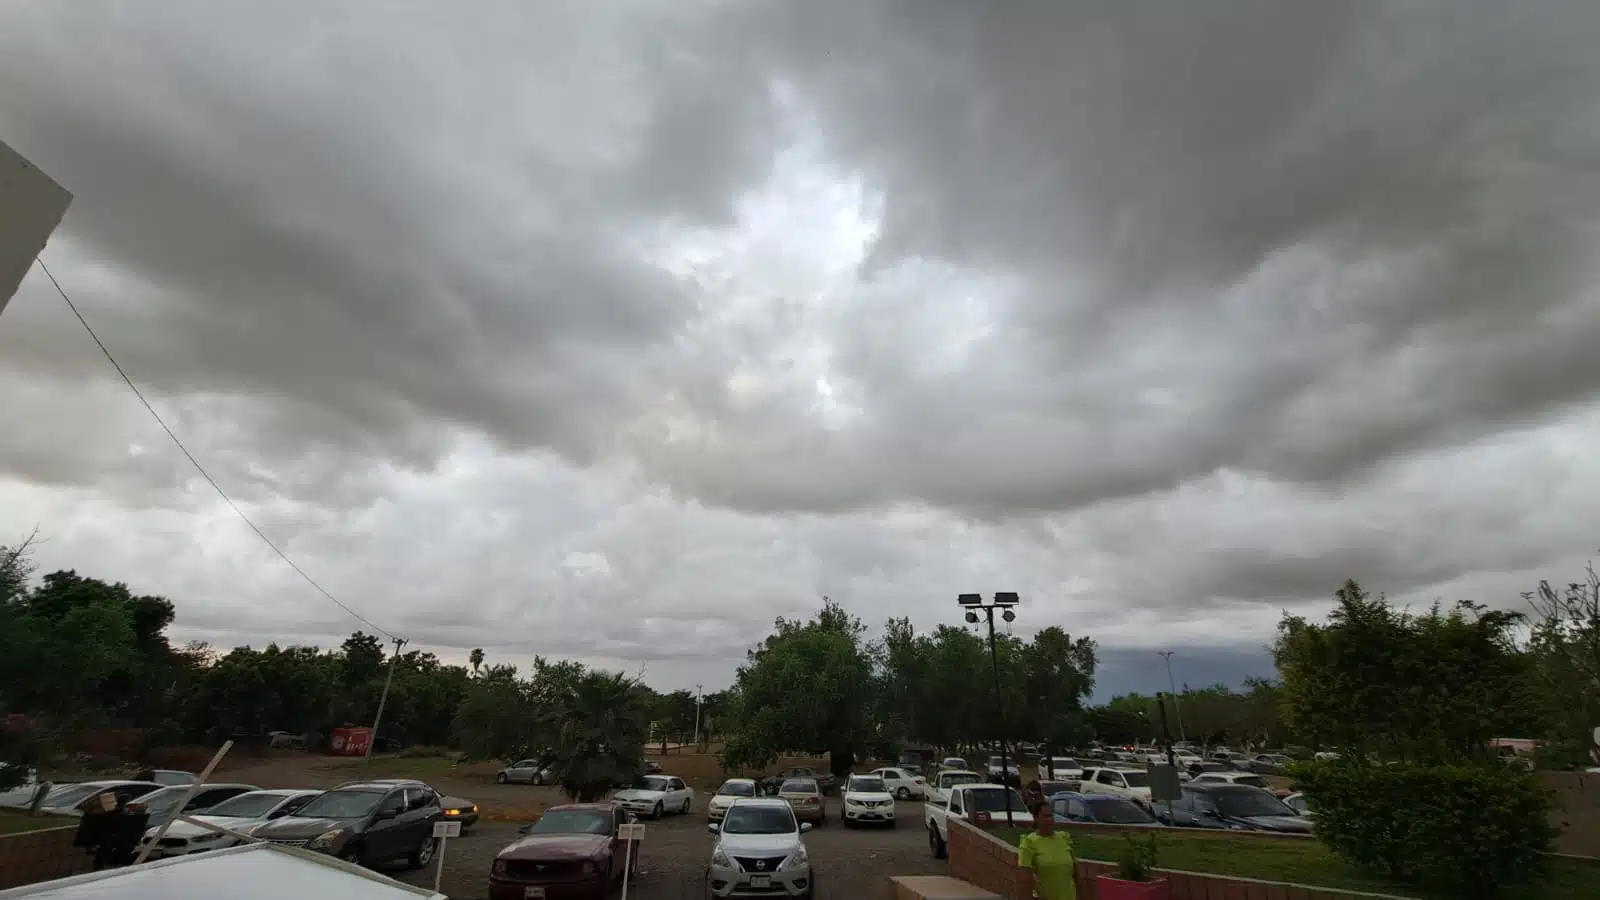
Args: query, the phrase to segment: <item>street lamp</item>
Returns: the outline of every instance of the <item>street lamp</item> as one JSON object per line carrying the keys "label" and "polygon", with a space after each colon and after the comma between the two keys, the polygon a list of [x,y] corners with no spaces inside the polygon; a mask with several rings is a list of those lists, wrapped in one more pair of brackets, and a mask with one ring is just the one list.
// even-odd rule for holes
{"label": "street lamp", "polygon": [[985,604],[982,594],[970,593],[959,594],[957,600],[959,605],[966,609],[965,620],[970,624],[977,624],[980,620],[979,611],[983,611],[988,630],[988,639],[993,672],[996,705],[1000,733],[999,737],[1001,768],[1001,782],[1006,805],[1007,825],[1014,825],[1011,789],[1007,780],[1009,773],[1003,694],[1001,688],[995,630],[995,610],[1002,610],[1002,620],[1009,623],[1016,619],[1013,609],[1021,600],[1016,592],[998,592],[993,595],[993,602]]}
{"label": "street lamp", "polygon": [[1187,742],[1176,687],[1172,672],[1171,659],[1173,655],[1173,651],[1158,651],[1158,655],[1164,658],[1169,678],[1169,686],[1179,729],[1181,741]]}

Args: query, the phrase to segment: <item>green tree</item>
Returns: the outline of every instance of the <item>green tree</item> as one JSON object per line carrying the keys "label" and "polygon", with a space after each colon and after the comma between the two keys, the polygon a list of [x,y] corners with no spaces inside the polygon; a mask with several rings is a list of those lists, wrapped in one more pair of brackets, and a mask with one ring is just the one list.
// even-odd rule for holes
{"label": "green tree", "polygon": [[568,683],[556,704],[545,713],[557,736],[550,757],[555,774],[565,794],[578,802],[594,802],[604,798],[612,790],[632,784],[643,773],[647,695],[642,685],[620,673],[587,671],[580,673]]}
{"label": "green tree", "polygon": [[1600,749],[1594,746],[1593,731],[1600,723],[1600,578],[1592,567],[1587,567],[1584,580],[1571,583],[1559,591],[1546,582],[1541,582],[1537,591],[1524,595],[1535,610],[1529,647],[1532,689],[1542,724],[1539,735],[1547,740],[1546,760],[1559,765],[1583,765],[1600,763]]}

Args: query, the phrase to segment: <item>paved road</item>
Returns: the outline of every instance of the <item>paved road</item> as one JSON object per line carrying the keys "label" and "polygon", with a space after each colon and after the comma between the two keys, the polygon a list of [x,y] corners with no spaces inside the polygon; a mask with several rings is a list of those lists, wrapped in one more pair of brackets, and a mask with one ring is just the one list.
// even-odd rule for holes
{"label": "paved road", "polygon": [[[806,840],[817,878],[817,900],[852,900],[876,896],[882,878],[904,874],[945,874],[946,862],[932,859],[922,827],[921,803],[900,803],[896,813],[904,820],[897,829],[846,829],[839,823],[837,798],[832,801],[828,824],[807,834]],[[630,884],[629,900],[705,900],[704,874],[714,839],[707,831],[702,805],[691,815],[647,822],[642,863],[644,873]],[[441,890],[454,900],[478,900],[487,896],[487,878],[493,859],[500,849],[517,838],[517,824],[487,821],[447,846]],[[432,888],[436,871],[431,866],[424,871],[390,873],[408,883]]]}

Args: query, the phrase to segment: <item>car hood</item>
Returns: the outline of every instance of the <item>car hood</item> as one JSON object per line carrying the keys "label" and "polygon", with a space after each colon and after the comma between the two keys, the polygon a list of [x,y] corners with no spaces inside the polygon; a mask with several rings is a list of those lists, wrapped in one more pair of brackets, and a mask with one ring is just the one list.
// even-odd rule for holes
{"label": "car hood", "polygon": [[[233,831],[248,832],[250,828],[260,824],[262,820],[250,817],[237,817],[196,815],[189,818],[215,824]],[[188,822],[175,821],[168,827],[167,837],[191,838],[197,836],[216,832]],[[146,835],[153,836],[160,830],[158,825],[147,830]]]}
{"label": "car hood", "polygon": [[440,805],[446,809],[470,809],[475,808],[475,804],[471,801],[463,798],[451,796],[444,796],[440,798]]}
{"label": "car hood", "polygon": [[308,840],[332,830],[358,828],[363,820],[359,819],[306,818],[298,817],[287,817],[263,826],[252,834],[256,837],[268,840]]}
{"label": "car hood", "polygon": [[794,832],[773,835],[759,834],[722,834],[718,844],[726,854],[740,856],[787,854],[802,845],[798,835]]}
{"label": "car hood", "polygon": [[657,790],[637,788],[631,788],[616,792],[615,799],[622,800],[658,800],[664,798],[666,792]]}
{"label": "car hood", "polygon": [[578,834],[534,834],[525,836],[500,851],[497,858],[524,860],[574,860],[591,859],[602,855],[610,847],[612,838],[608,835]]}
{"label": "car hood", "polygon": [[711,796],[710,805],[720,807],[718,808],[730,806],[735,801],[741,799],[753,799],[750,797],[745,797],[729,795],[718,795]]}
{"label": "car hood", "polygon": [[848,802],[884,802],[893,800],[892,794],[885,792],[858,792],[847,792],[844,799]]}
{"label": "car hood", "polygon": [[1308,834],[1312,832],[1312,823],[1304,817],[1290,816],[1257,816],[1255,817],[1233,817],[1234,821],[1242,822],[1256,828],[1271,831]]}

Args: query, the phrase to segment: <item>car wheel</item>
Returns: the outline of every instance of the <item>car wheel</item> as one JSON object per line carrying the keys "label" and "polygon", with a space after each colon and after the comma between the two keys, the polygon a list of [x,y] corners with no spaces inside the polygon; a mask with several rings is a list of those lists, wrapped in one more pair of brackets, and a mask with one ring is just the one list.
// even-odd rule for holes
{"label": "car wheel", "polygon": [[655,805],[652,814],[652,818],[658,820],[662,818],[664,814],[664,807],[662,801],[658,801]]}
{"label": "car wheel", "polygon": [[686,798],[684,801],[680,810],[680,814],[687,815],[691,812],[692,804],[692,798]]}
{"label": "car wheel", "polygon": [[508,777],[506,773],[502,772],[497,774],[496,778],[496,782],[501,785],[508,783]]}
{"label": "car wheel", "polygon": [[909,788],[902,786],[896,790],[896,798],[903,801],[910,799],[911,794]]}
{"label": "car wheel", "polygon": [[359,866],[364,866],[365,864],[361,850],[360,845],[353,845],[344,849],[338,854],[338,858],[346,862]]}
{"label": "car wheel", "polygon": [[407,857],[407,863],[411,869],[420,869],[427,865],[433,858],[437,843],[436,839],[432,837],[430,832],[423,840],[418,849]]}
{"label": "car wheel", "polygon": [[946,859],[947,851],[945,843],[938,833],[936,826],[929,825],[929,845],[933,858],[938,859]]}

